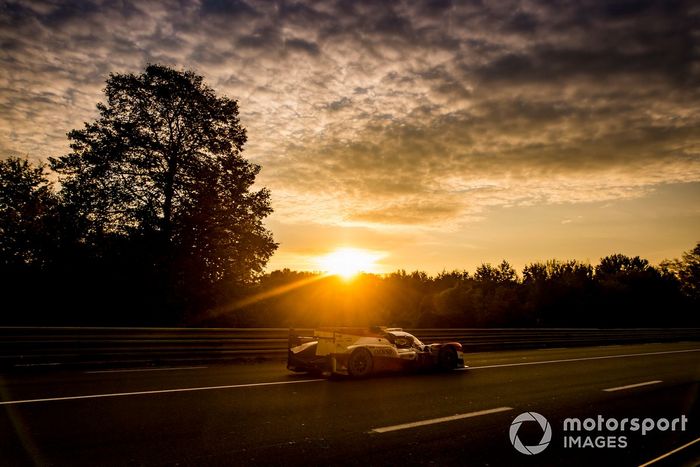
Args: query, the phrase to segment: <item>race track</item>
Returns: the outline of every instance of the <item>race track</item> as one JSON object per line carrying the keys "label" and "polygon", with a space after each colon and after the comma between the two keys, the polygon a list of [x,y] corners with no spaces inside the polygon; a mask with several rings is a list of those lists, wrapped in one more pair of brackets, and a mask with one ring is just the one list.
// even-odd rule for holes
{"label": "race track", "polygon": [[[363,380],[327,379],[289,373],[281,362],[87,370],[34,369],[0,374],[0,465],[388,465],[640,465],[700,438],[700,344],[674,343],[475,353],[464,355],[469,369],[442,374],[386,375]],[[601,415],[604,419],[688,417],[685,430],[640,432],[605,432],[605,436],[625,436],[627,447],[564,447],[563,421],[567,418],[595,418]],[[521,413],[533,411],[543,415],[551,425],[552,441],[542,453],[529,456],[516,451],[509,438],[510,423]],[[652,465],[694,465],[700,462],[700,442],[696,442]],[[518,435],[525,446],[537,444],[544,434],[535,422],[524,423]]]}

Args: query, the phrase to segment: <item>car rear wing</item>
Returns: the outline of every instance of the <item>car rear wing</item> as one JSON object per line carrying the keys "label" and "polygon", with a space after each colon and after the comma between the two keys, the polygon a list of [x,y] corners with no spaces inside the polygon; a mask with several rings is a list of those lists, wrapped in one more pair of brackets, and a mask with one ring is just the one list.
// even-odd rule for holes
{"label": "car rear wing", "polygon": [[313,335],[309,336],[308,330],[303,333],[305,334],[299,334],[299,332],[294,329],[290,329],[288,336],[288,350],[299,345],[317,340],[317,338]]}

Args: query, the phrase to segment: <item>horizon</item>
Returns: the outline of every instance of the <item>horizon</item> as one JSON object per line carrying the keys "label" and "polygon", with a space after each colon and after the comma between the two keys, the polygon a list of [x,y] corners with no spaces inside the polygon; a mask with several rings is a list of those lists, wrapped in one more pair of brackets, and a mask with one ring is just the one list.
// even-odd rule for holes
{"label": "horizon", "polygon": [[[689,252],[694,248],[689,248],[674,256],[664,258],[659,261],[652,261],[642,255],[627,254],[617,252],[602,256],[595,260],[582,260],[574,258],[549,258],[537,259],[520,265],[516,265],[507,258],[501,258],[497,260],[478,263],[475,267],[471,268],[459,267],[449,269],[445,268],[434,271],[428,271],[424,269],[416,269],[398,268],[390,270],[385,270],[381,272],[365,270],[359,267],[351,273],[334,272],[327,269],[293,269],[288,267],[284,267],[275,269],[266,268],[265,274],[288,271],[294,273],[305,273],[327,277],[334,276],[338,276],[346,280],[351,279],[357,276],[366,275],[384,277],[399,273],[405,273],[409,275],[413,273],[423,273],[427,274],[429,278],[434,278],[443,273],[467,273],[471,278],[480,266],[491,266],[496,267],[504,261],[508,263],[516,272],[518,279],[522,279],[522,272],[525,267],[535,264],[546,264],[550,262],[560,263],[575,262],[579,264],[591,266],[594,270],[601,260],[607,257],[618,254],[631,258],[639,257],[640,259],[648,261],[650,266],[658,269],[666,260],[671,261],[680,259],[683,253]],[[331,254],[337,252],[337,250],[329,252]]]}

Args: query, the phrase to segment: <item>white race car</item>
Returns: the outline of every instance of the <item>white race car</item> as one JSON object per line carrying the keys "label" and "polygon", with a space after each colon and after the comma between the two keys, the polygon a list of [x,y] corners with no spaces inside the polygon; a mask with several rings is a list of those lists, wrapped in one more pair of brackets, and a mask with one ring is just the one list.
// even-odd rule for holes
{"label": "white race car", "polygon": [[289,339],[287,368],[296,372],[304,372],[348,375],[354,377],[364,377],[376,372],[393,371],[447,370],[464,367],[464,362],[461,344],[456,342],[425,344],[415,337],[399,328],[372,327],[367,329],[363,328],[339,328],[335,329],[323,328],[315,330],[313,336],[300,336],[291,330]]}

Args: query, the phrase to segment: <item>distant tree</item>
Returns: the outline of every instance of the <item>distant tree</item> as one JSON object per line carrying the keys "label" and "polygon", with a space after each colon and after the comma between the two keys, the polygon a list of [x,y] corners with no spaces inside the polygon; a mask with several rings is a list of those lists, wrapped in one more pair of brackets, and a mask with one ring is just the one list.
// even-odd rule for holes
{"label": "distant tree", "polygon": [[532,263],[525,266],[523,270],[523,284],[534,284],[543,283],[551,278],[550,272],[546,263],[541,263]]}
{"label": "distant tree", "polygon": [[525,283],[556,280],[571,281],[577,278],[581,280],[588,280],[592,278],[593,274],[593,269],[590,265],[573,260],[568,261],[550,260],[544,263],[533,263],[525,266],[523,270],[523,282]]}
{"label": "distant tree", "polygon": [[251,191],[260,167],[240,156],[247,136],[239,121],[237,101],[219,96],[192,71],[180,71],[160,65],[148,65],[142,74],[110,74],[105,88],[106,102],[97,105],[99,119],[69,133],[72,153],[50,160],[51,166],[60,175],[62,203],[75,219],[81,242],[93,248],[95,257],[112,258],[127,269],[151,270],[155,288],[160,287],[163,296],[174,302],[193,300],[202,303],[252,281],[261,274],[265,264],[276,248],[270,232],[265,229],[261,221],[272,212],[268,190]]}
{"label": "distant tree", "polygon": [[477,267],[474,277],[475,280],[483,282],[489,282],[503,284],[516,282],[518,278],[515,269],[504,259],[499,265],[494,267],[490,264],[483,264]]}
{"label": "distant tree", "polygon": [[[45,166],[32,164],[28,160],[11,157],[0,162],[0,287],[3,292],[3,305],[0,309],[0,323],[5,324],[20,324],[45,323],[44,319],[53,309],[48,306],[54,291],[51,287],[49,278],[52,274],[52,267],[55,262],[59,237],[57,200],[45,172]],[[22,303],[21,308],[12,305]]]}
{"label": "distant tree", "polygon": [[48,259],[46,250],[50,247],[51,238],[50,225],[52,216],[56,207],[56,198],[47,179],[44,165],[35,166],[25,159],[9,158],[0,162],[0,265],[3,269],[21,267],[44,267]]}
{"label": "distant tree", "polygon": [[697,304],[700,304],[700,243],[699,241],[692,250],[683,253],[681,259],[669,260],[662,262],[661,266],[669,271],[677,277],[680,282],[682,292]]}
{"label": "distant tree", "polygon": [[518,278],[516,270],[504,259],[497,267],[487,263],[479,266],[475,271],[472,282],[465,283],[460,294],[464,304],[463,312],[467,323],[477,326],[496,326],[511,325],[513,314],[517,314],[517,294]]}
{"label": "distant tree", "polygon": [[524,314],[533,319],[535,324],[553,326],[580,325],[589,325],[592,321],[590,314],[591,303],[594,283],[592,266],[574,260],[568,261],[549,260],[544,263],[533,263],[526,266],[523,270],[523,280],[521,288]]}
{"label": "distant tree", "polygon": [[651,265],[648,260],[638,257],[630,257],[620,254],[614,254],[601,259],[595,270],[595,278],[597,289],[597,304],[591,308],[597,316],[595,325],[624,327],[633,324],[637,326],[646,326],[661,323],[667,325],[680,324],[683,320],[683,308],[680,303],[677,283],[665,276],[662,271]]}
{"label": "distant tree", "polygon": [[653,269],[648,260],[638,257],[640,256],[631,257],[621,254],[615,254],[602,258],[600,262],[595,269],[596,276],[610,276],[623,274],[627,275],[646,272],[653,270]]}
{"label": "distant tree", "polygon": [[433,281],[436,285],[438,291],[442,291],[449,287],[453,287],[458,285],[469,279],[469,272],[465,270],[458,270],[448,271],[444,270],[439,273],[435,277]]}

